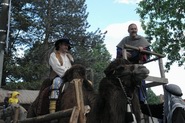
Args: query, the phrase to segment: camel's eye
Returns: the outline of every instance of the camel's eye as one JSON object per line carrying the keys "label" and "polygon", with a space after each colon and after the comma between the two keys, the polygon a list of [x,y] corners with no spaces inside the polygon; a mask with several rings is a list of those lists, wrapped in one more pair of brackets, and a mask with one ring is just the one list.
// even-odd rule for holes
{"label": "camel's eye", "polygon": [[118,74],[116,75],[121,74],[126,71],[128,71],[125,69],[128,69],[124,66],[121,65],[119,66],[115,69],[115,74]]}
{"label": "camel's eye", "polygon": [[130,66],[130,70],[133,71],[135,68],[134,64],[133,66]]}
{"label": "camel's eye", "polygon": [[115,69],[120,70],[125,70],[125,67],[122,65],[120,65]]}

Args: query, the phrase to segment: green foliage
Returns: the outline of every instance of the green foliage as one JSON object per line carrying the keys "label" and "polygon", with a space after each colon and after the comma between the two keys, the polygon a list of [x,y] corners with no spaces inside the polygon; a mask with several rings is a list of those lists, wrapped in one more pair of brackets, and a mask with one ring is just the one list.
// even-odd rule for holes
{"label": "green foliage", "polygon": [[159,104],[160,102],[160,98],[156,96],[154,92],[150,89],[152,88],[148,88],[147,93],[147,100],[148,104]]}
{"label": "green foliage", "polygon": [[175,62],[177,62],[179,66],[180,66],[184,65],[185,59],[185,51],[184,53],[185,47],[185,38],[184,34],[185,24],[185,11],[184,7],[185,1],[181,0],[160,0],[156,1],[152,0],[147,0],[147,3],[146,1],[142,1],[138,4],[137,13],[140,15],[143,29],[144,29],[146,34],[154,39],[153,46],[154,51],[166,55],[168,60],[165,66],[169,71],[171,65]]}

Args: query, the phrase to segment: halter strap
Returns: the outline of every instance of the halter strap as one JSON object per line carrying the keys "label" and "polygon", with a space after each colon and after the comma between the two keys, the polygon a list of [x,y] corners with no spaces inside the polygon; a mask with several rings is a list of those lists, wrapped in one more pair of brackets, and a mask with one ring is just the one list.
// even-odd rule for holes
{"label": "halter strap", "polygon": [[132,97],[129,97],[126,92],[125,88],[122,83],[120,78],[117,77],[117,79],[118,79],[124,94],[125,94],[126,97],[129,104],[131,104],[131,100],[133,99],[133,94]]}

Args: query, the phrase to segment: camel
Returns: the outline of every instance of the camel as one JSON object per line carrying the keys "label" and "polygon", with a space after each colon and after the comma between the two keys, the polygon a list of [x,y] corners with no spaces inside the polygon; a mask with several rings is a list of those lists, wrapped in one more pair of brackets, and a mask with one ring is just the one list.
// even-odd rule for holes
{"label": "camel", "polygon": [[[138,123],[141,121],[140,114],[140,106],[138,98],[137,90],[139,85],[141,85],[141,81],[147,77],[149,73],[149,71],[145,66],[137,64],[130,64],[127,60],[121,59],[115,59],[115,60],[111,62],[104,72],[106,76],[101,81],[99,87],[99,98],[98,111],[97,115],[99,123],[127,123],[132,122],[133,118],[133,114],[135,115],[137,122]],[[129,113],[128,108],[132,109]]]}
{"label": "camel", "polygon": [[[74,87],[74,83],[70,82],[74,79],[82,79],[83,81],[82,87],[83,91],[84,99],[84,104],[86,105],[90,105],[90,107],[93,107],[93,103],[96,98],[96,94],[93,88],[92,83],[87,80],[86,77],[86,71],[85,67],[79,64],[75,64],[77,65],[73,65],[70,69],[66,71],[65,75],[63,77],[63,81],[66,86],[65,92],[60,92],[59,98],[57,101],[57,111],[72,108],[75,106],[76,106],[76,101]],[[38,96],[34,102],[33,102],[28,111],[28,118],[34,117],[46,114],[50,113],[49,112],[49,90],[52,80],[46,79],[43,83]],[[69,118],[65,118],[60,121],[61,122],[68,122]],[[61,91],[63,86],[62,85],[60,90]]]}

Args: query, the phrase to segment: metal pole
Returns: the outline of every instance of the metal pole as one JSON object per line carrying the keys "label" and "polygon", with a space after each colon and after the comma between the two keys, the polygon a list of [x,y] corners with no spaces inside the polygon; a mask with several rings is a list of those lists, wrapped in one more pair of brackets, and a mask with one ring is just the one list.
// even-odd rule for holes
{"label": "metal pole", "polygon": [[3,69],[4,55],[4,50],[0,50],[0,87],[1,89],[2,81],[2,73]]}
{"label": "metal pole", "polygon": [[4,53],[5,45],[7,33],[8,23],[8,16],[9,4],[9,0],[3,0],[2,4],[1,2],[2,7],[2,11],[0,17],[0,86],[1,88],[2,80],[2,73],[3,69]]}

